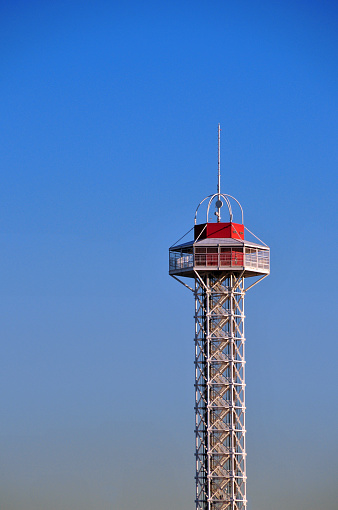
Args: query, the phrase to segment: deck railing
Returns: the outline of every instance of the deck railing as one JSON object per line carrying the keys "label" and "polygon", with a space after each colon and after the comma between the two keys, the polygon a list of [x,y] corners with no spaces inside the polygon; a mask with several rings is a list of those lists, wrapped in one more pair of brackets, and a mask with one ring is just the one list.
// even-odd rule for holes
{"label": "deck railing", "polygon": [[[269,270],[270,263],[269,258],[269,251],[256,248],[246,248],[244,253],[237,248],[232,249],[227,247],[223,252],[221,247],[221,251],[214,253],[187,253],[183,251],[170,251],[169,268],[170,271],[195,267],[221,267],[244,267],[250,269],[258,269]],[[211,248],[214,251],[218,248]]]}

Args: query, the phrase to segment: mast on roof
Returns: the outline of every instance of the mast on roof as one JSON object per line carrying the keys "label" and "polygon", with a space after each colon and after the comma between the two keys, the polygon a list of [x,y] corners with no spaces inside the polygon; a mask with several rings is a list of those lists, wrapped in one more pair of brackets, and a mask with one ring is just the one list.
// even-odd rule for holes
{"label": "mast on roof", "polygon": [[223,204],[221,200],[221,186],[220,159],[220,133],[221,129],[220,126],[220,122],[218,125],[218,178],[217,191],[218,199],[216,203],[216,210],[215,214],[217,217],[218,224],[221,220],[221,215],[220,210]]}

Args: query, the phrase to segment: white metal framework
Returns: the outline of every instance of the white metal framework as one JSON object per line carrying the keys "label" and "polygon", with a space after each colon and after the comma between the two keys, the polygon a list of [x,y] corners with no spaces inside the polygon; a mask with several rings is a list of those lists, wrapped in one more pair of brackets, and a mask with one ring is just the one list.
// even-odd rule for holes
{"label": "white metal framework", "polygon": [[196,426],[195,430],[196,440],[196,510],[242,510],[246,508],[245,411],[244,338],[244,292],[242,275],[234,272],[222,272],[199,275],[195,280],[195,354]]}

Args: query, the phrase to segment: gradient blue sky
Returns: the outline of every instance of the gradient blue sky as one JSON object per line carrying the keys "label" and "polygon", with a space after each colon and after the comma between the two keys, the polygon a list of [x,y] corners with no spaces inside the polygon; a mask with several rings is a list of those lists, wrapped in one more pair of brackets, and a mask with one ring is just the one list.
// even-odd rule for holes
{"label": "gradient blue sky", "polygon": [[222,127],[222,190],[236,196],[243,203],[246,225],[272,247],[272,275],[246,295],[247,376],[248,510],[337,510],[338,433],[336,288],[337,220],[337,3],[332,1],[173,1],[167,2],[51,1],[0,1],[1,109],[0,251],[1,255],[0,314],[1,411],[0,510],[186,510],[194,508],[193,297],[167,275],[168,247],[191,227],[196,203],[216,189],[218,121]]}

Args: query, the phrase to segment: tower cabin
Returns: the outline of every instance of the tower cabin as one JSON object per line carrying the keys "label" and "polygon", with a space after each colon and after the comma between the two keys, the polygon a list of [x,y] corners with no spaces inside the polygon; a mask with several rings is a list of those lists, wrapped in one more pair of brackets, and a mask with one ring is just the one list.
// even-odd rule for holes
{"label": "tower cabin", "polygon": [[[270,267],[269,247],[245,240],[244,236],[243,211],[242,215],[242,223],[233,223],[232,218],[232,210],[229,208],[230,222],[208,222],[209,208],[208,206],[207,217],[207,223],[196,224],[197,210],[195,215],[194,240],[181,244],[172,246],[169,251],[169,275],[196,278],[196,272],[211,271],[234,271],[243,272],[242,277],[259,276],[269,275]],[[219,198],[223,198],[229,207],[229,198],[234,198],[227,195],[221,194]],[[218,195],[210,197],[209,205]],[[216,207],[219,201],[223,205],[223,201],[217,200]]]}

